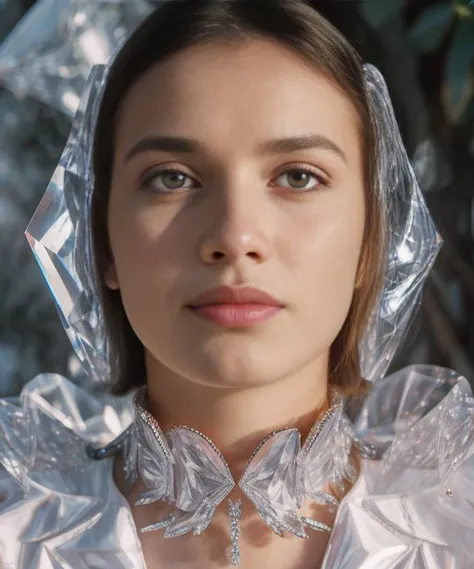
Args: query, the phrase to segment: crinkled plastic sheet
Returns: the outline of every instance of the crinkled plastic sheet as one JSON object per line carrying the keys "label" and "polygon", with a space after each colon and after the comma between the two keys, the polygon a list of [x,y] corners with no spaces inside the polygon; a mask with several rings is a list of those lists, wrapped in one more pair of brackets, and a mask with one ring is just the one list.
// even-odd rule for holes
{"label": "crinkled plastic sheet", "polygon": [[[71,134],[53,178],[27,230],[27,236],[61,313],[66,330],[77,353],[87,372],[99,380],[107,382],[106,339],[102,324],[103,320],[95,289],[90,244],[89,212],[92,187],[91,156],[93,133],[98,109],[108,70],[107,66],[95,66],[88,79],[86,89],[73,123]],[[381,378],[385,373],[409,325],[420,300],[422,287],[442,244],[442,240],[429,213],[401,139],[385,82],[379,71],[371,65],[365,65],[367,87],[370,94],[372,113],[378,129],[378,172],[384,205],[385,227],[389,245],[385,279],[382,293],[374,310],[361,347],[362,375],[371,382]]]}
{"label": "crinkled plastic sheet", "polygon": [[383,289],[374,311],[361,347],[362,375],[372,382],[384,375],[411,322],[419,303],[422,288],[442,245],[442,239],[429,212],[402,140],[384,79],[378,70],[371,65],[365,65],[367,87],[370,95],[372,114],[377,127],[378,154],[377,158],[380,187],[385,205],[385,227],[388,240],[388,256]]}
{"label": "crinkled plastic sheet", "polygon": [[474,511],[472,497],[474,490],[474,401],[468,381],[451,370],[435,366],[423,365],[407,367],[378,381],[364,403],[362,412],[355,426],[359,435],[365,438],[381,451],[380,460],[364,461],[359,481],[341,503],[325,560],[322,569],[373,567],[423,569],[440,568],[467,569],[473,566]]}
{"label": "crinkled plastic sheet", "polygon": [[17,94],[33,96],[73,117],[79,103],[82,92],[91,67],[96,64],[106,64],[121,43],[150,11],[150,6],[146,0],[38,0],[0,46],[0,81]]}
{"label": "crinkled plastic sheet", "polygon": [[22,485],[29,470],[47,471],[56,468],[60,461],[62,468],[74,468],[88,461],[86,453],[65,453],[64,449],[85,446],[87,442],[98,444],[106,444],[127,427],[133,419],[131,396],[119,397],[93,395],[56,374],[42,374],[26,383],[19,397],[0,399],[0,452],[3,467]]}
{"label": "crinkled plastic sheet", "polygon": [[[356,429],[377,447],[385,449],[381,460],[363,460],[360,479],[341,502],[321,569],[379,569],[431,569],[435,568],[468,569],[472,568],[474,524],[473,506],[474,478],[474,400],[467,380],[450,370],[433,366],[410,366],[376,382],[364,404]],[[131,399],[105,397],[99,400],[89,392],[79,389],[62,376],[47,374],[29,381],[20,397],[0,400],[0,461],[20,486],[0,469],[0,492],[6,499],[0,503],[0,559],[23,569],[44,569],[53,558],[58,568],[83,567],[145,568],[136,526],[128,503],[115,486],[112,475],[113,462],[108,460],[89,460],[83,451],[85,443],[113,445],[112,438],[119,433],[127,433],[132,413]],[[316,470],[321,457],[334,456],[333,437],[340,427],[331,425],[313,462]],[[157,464],[150,463],[160,483],[164,481]],[[285,471],[270,464],[270,471],[279,477]],[[160,461],[160,454],[152,449],[151,456]]]}

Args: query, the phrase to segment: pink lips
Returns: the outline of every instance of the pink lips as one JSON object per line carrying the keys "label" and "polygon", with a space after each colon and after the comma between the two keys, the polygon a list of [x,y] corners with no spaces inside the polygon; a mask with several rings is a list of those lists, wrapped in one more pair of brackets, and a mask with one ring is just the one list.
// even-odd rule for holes
{"label": "pink lips", "polygon": [[281,311],[283,304],[270,295],[258,289],[250,287],[238,287],[220,286],[209,290],[192,300],[187,306],[193,313],[202,318],[227,327],[236,328],[245,328],[267,320]]}

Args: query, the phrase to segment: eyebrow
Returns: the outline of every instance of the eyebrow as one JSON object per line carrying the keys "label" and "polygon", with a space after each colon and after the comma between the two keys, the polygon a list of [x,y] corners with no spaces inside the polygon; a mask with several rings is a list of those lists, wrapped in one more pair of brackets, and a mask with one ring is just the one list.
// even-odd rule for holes
{"label": "eyebrow", "polygon": [[[329,151],[336,155],[347,164],[347,157],[338,145],[323,135],[317,134],[310,134],[292,137],[268,140],[260,144],[257,149],[258,153],[264,155],[293,152],[308,149],[320,149]],[[125,158],[125,163],[140,153],[152,150],[179,153],[185,154],[198,153],[205,150],[205,145],[196,140],[184,137],[168,136],[155,136],[144,138],[134,145]]]}

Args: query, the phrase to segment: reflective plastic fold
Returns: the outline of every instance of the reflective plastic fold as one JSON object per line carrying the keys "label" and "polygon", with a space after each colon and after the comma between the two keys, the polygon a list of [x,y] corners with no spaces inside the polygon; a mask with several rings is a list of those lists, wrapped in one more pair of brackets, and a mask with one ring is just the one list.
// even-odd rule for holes
{"label": "reflective plastic fold", "polygon": [[385,374],[410,324],[421,299],[422,288],[442,245],[442,239],[428,210],[414,171],[404,147],[386,84],[381,74],[373,65],[365,64],[365,70],[367,87],[371,104],[371,113],[377,128],[377,169],[382,200],[385,205],[384,219],[388,246],[384,285],[378,304],[372,314],[360,351],[363,377],[371,381],[379,379]]}
{"label": "reflective plastic fold", "polygon": [[28,95],[33,96],[73,117],[77,108],[86,80],[93,64],[106,64],[124,40],[151,10],[150,5],[144,0],[38,0],[0,46],[0,81],[18,95]]}
{"label": "reflective plastic fold", "polygon": [[90,165],[94,125],[99,103],[99,94],[104,84],[106,70],[105,66],[96,66],[91,70],[66,146],[50,183],[26,231],[26,235],[53,296],[67,334],[86,372],[97,380],[105,382],[108,376],[105,353],[105,340],[100,307],[95,288],[90,248],[89,217],[90,189],[92,185]]}
{"label": "reflective plastic fold", "polygon": [[374,567],[386,569],[468,569],[474,566],[474,412],[474,398],[468,381],[451,370],[435,366],[421,365],[407,367],[377,382],[365,403],[356,428],[360,436],[370,440],[374,446],[384,449],[380,460],[365,460],[357,483],[340,505],[333,532],[322,569],[370,569]]}
{"label": "reflective plastic fold", "polygon": [[[90,75],[73,124],[71,133],[58,166],[42,200],[27,229],[26,234],[57,304],[67,333],[87,373],[106,385],[108,381],[107,340],[96,290],[90,242],[90,205],[94,182],[91,163],[92,142],[96,119],[108,71],[108,66],[95,66]],[[384,207],[385,229],[388,241],[388,254],[383,290],[373,312],[361,346],[362,375],[371,382],[383,377],[411,321],[420,299],[421,290],[442,244],[442,240],[429,213],[401,139],[384,79],[375,67],[366,64],[365,76],[371,102],[371,111],[378,130],[378,174]]]}
{"label": "reflective plastic fold", "polygon": [[[380,460],[362,459],[358,481],[340,503],[321,569],[472,569],[474,561],[474,401],[468,381],[449,370],[433,366],[411,366],[376,382],[364,404],[356,428],[360,437],[368,438],[375,447],[385,449]],[[132,406],[131,400],[101,400],[60,376],[44,375],[30,381],[24,388],[20,397],[0,402],[0,462],[7,470],[0,469],[0,565],[17,569],[147,569],[142,548],[130,506],[116,486],[113,477],[114,455],[102,460],[92,460],[86,455],[85,446],[90,443],[107,443],[119,432],[132,434],[128,428]],[[279,470],[273,459],[279,453],[286,463],[294,451],[294,442],[284,430],[263,452],[263,464],[249,470],[259,491],[270,479],[273,488],[282,489],[288,482],[287,468]],[[329,441],[345,440],[347,423],[337,422],[329,426],[328,437],[316,438],[313,467],[330,459],[335,451]],[[283,507],[298,504],[298,496],[277,492]],[[193,563],[192,552],[182,547],[182,564]],[[246,553],[244,548],[241,558],[246,568]],[[209,460],[219,462],[211,452]]]}

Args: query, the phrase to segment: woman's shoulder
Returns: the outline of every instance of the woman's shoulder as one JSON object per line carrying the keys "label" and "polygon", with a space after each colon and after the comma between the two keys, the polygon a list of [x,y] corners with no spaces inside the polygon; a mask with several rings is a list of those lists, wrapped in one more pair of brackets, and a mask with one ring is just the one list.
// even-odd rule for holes
{"label": "woman's shoulder", "polygon": [[384,569],[411,567],[418,569],[468,568],[474,566],[474,401],[469,382],[452,370],[434,366],[419,365],[405,368],[375,384],[363,406],[355,426],[359,437],[371,448],[376,458],[362,460],[360,479],[341,504],[323,569],[363,569],[383,565]]}
{"label": "woman's shoulder", "polygon": [[132,418],[132,410],[128,399],[94,395],[78,387],[62,376],[44,373],[26,384],[19,397],[0,399],[0,528],[0,566],[33,569],[106,566],[115,567],[140,567],[141,554],[134,536],[131,515],[124,499],[114,486],[112,475],[112,458],[100,461],[91,460],[86,453],[87,443],[106,444],[125,428]]}

